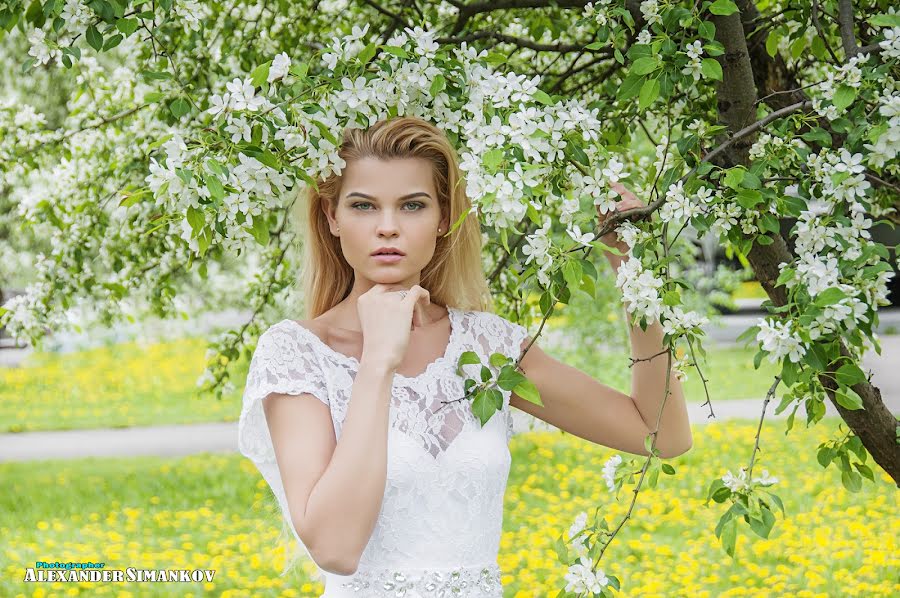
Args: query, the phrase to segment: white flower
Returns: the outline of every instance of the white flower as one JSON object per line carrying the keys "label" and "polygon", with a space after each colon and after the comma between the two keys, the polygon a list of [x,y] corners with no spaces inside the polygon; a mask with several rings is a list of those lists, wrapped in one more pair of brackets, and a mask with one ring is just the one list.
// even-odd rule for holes
{"label": "white flower", "polygon": [[648,25],[655,23],[661,24],[661,18],[659,14],[659,9],[657,0],[644,0],[640,5],[640,10]]}
{"label": "white flower", "polygon": [[733,475],[730,470],[721,478],[725,485],[727,487],[733,492],[740,492],[748,490],[751,486],[747,480],[747,475],[746,468],[741,467],[738,477]]}
{"label": "white flower", "polygon": [[610,492],[615,492],[615,475],[617,467],[624,461],[620,455],[616,454],[605,462],[602,475],[607,485]]}
{"label": "white flower", "polygon": [[769,486],[774,484],[778,482],[778,478],[774,477],[769,477],[768,470],[764,469],[761,477],[757,477],[753,478],[753,482],[765,486]]}
{"label": "white flower", "polygon": [[773,321],[763,318],[758,323],[760,329],[756,336],[756,340],[761,343],[761,348],[769,353],[768,358],[770,362],[774,363],[787,355],[792,362],[799,363],[806,351],[806,346],[796,333],[792,332],[790,322],[778,321]]}
{"label": "white flower", "polygon": [[586,232],[582,234],[578,225],[574,225],[566,231],[571,238],[578,243],[586,247],[589,247],[591,242],[594,238],[595,234],[591,232]]}
{"label": "white flower", "polygon": [[624,164],[618,161],[615,157],[611,157],[606,167],[602,171],[602,175],[608,179],[609,183],[619,182],[620,179],[629,177],[628,173],[622,173],[622,169],[624,168]]}
{"label": "white flower", "polygon": [[587,556],[581,556],[578,562],[570,566],[567,573],[563,578],[568,582],[565,588],[565,592],[572,592],[579,593],[588,592],[591,594],[600,594],[610,581],[601,570],[593,572],[591,559]]}
{"label": "white flower", "polygon": [[252,133],[250,125],[245,118],[242,116],[232,120],[230,124],[225,127],[225,131],[232,134],[231,141],[235,143],[239,142],[242,138],[249,143],[252,139]]}
{"label": "white flower", "polygon": [[568,532],[568,539],[574,538],[579,535],[581,531],[585,529],[587,519],[588,515],[586,511],[582,511],[576,518],[574,522],[570,528]]}
{"label": "white flower", "polygon": [[637,43],[639,44],[648,45],[652,42],[652,38],[651,34],[648,29],[644,29],[637,35]]}
{"label": "white flower", "polygon": [[282,52],[275,57],[270,68],[267,80],[270,83],[287,75],[291,65],[291,61],[286,52]]}
{"label": "white flower", "polygon": [[206,112],[212,115],[214,119],[223,114],[231,107],[231,93],[226,93],[221,96],[219,95],[212,95],[210,99],[210,107]]}
{"label": "white flower", "polygon": [[650,321],[657,320],[662,312],[662,303],[657,290],[663,285],[663,280],[655,277],[652,271],[644,269],[639,259],[632,257],[620,265],[617,273],[616,286],[621,289],[623,301],[627,304],[628,312],[647,317]]}

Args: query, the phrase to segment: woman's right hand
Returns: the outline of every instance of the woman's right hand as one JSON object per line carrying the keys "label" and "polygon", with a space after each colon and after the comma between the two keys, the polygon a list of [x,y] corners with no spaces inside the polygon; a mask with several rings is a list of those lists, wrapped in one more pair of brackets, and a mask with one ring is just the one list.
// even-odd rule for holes
{"label": "woman's right hand", "polygon": [[419,285],[412,286],[405,297],[401,300],[400,291],[407,289],[399,285],[376,284],[367,292],[359,296],[357,305],[363,336],[363,348],[361,362],[376,362],[396,371],[402,362],[407,350],[411,330],[425,322],[425,309],[430,303],[430,293]]}

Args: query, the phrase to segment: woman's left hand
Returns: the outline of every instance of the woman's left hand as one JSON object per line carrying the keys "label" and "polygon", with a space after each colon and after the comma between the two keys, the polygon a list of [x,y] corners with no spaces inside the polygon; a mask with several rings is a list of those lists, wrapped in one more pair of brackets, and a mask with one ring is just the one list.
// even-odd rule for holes
{"label": "woman's left hand", "polygon": [[[621,212],[630,209],[647,206],[621,183],[615,182],[609,186],[623,198],[620,201],[616,202],[614,210],[604,214],[599,212],[599,206],[597,206],[598,222],[598,229],[603,226],[604,222],[614,213]],[[599,240],[604,244],[618,249],[624,253],[628,252],[629,248],[624,242],[619,239],[615,229],[600,237]],[[610,257],[611,253],[606,256]]]}

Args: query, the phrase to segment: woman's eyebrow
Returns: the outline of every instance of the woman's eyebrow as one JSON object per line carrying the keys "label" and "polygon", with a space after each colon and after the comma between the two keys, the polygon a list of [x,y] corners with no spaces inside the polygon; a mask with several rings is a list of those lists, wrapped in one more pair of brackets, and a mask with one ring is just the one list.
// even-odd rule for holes
{"label": "woman's eyebrow", "polygon": [[[400,201],[406,200],[414,197],[423,196],[433,199],[428,193],[422,191],[418,191],[400,197],[399,200]],[[357,196],[362,197],[366,199],[375,200],[376,198],[367,194],[360,192],[354,191],[349,193],[344,197],[349,198],[352,196]]]}

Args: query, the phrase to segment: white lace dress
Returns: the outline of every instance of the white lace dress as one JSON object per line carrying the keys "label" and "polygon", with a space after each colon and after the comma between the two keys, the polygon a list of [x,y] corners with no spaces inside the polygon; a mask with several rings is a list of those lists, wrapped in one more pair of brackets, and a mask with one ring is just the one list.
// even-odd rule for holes
{"label": "white lace dress", "polygon": [[[465,380],[454,372],[459,356],[465,351],[475,351],[496,375],[487,358],[496,351],[517,359],[528,330],[493,313],[461,310],[449,307],[451,333],[446,352],[416,377],[394,375],[388,439],[386,487],[378,519],[355,574],[345,577],[319,569],[326,590],[320,598],[402,597],[407,598],[440,597],[503,598],[497,559],[503,519],[503,502],[511,461],[508,445],[512,430],[508,391],[502,391],[503,407],[482,427],[467,399],[442,406],[441,402],[463,397]],[[311,394],[330,406],[335,435],[339,440],[359,360],[338,352],[294,320],[282,320],[261,335],[250,364],[239,423],[239,451],[253,461],[273,491],[288,522],[290,517],[261,401],[270,393]],[[463,366],[468,377],[480,380],[477,363]]]}

